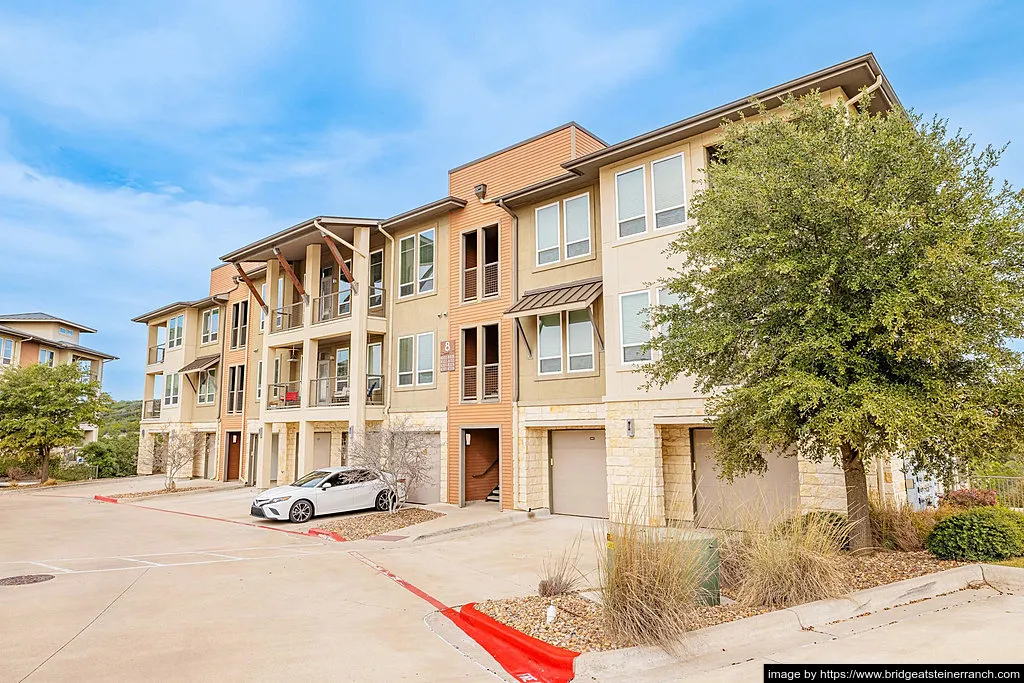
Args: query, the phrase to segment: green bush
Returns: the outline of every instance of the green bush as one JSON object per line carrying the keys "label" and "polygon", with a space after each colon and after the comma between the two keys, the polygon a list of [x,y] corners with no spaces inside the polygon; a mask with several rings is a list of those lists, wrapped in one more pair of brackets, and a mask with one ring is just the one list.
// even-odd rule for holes
{"label": "green bush", "polygon": [[972,561],[1000,560],[1024,555],[1024,514],[1007,508],[991,507],[975,507],[949,516],[937,523],[926,540],[926,548],[939,558]]}
{"label": "green bush", "polygon": [[83,447],[81,452],[87,464],[98,466],[98,478],[133,476],[137,473],[137,461],[139,440],[137,435],[125,435],[127,436],[104,437]]}

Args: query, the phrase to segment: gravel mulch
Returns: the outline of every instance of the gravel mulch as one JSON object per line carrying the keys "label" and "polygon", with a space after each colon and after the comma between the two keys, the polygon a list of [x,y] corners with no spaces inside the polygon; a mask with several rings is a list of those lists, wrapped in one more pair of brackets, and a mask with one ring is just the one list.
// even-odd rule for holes
{"label": "gravel mulch", "polygon": [[[476,605],[477,609],[500,622],[550,644],[577,652],[594,651],[628,647],[627,643],[617,643],[604,629],[601,605],[576,594],[568,594],[551,598],[529,596],[484,601]],[[849,592],[866,589],[953,568],[962,564],[952,561],[939,560],[926,551],[914,552],[881,551],[873,555],[859,557],[847,556],[850,573]],[[691,630],[696,630],[770,612],[772,607],[748,607],[732,603],[724,605],[701,607],[696,610]],[[546,609],[553,604],[559,609],[557,620],[549,626],[546,622]]]}
{"label": "gravel mulch", "polygon": [[171,495],[201,490],[206,490],[214,488],[213,486],[199,486],[197,487],[179,487],[174,490],[160,489],[147,491],[113,494],[107,494],[106,497],[113,498],[120,500],[135,499],[161,495]]}
{"label": "gravel mulch", "polygon": [[316,524],[317,528],[335,532],[350,541],[363,539],[373,536],[383,535],[392,531],[435,519],[445,515],[436,511],[415,507],[408,507],[398,510],[394,513],[384,512],[375,512],[337,519]]}

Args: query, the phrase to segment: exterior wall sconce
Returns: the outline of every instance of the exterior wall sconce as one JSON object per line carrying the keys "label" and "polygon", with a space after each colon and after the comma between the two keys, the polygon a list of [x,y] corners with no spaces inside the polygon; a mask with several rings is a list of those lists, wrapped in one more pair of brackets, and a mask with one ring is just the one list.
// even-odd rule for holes
{"label": "exterior wall sconce", "polygon": [[627,437],[631,438],[635,436],[635,429],[634,420],[631,418],[626,420],[626,431]]}

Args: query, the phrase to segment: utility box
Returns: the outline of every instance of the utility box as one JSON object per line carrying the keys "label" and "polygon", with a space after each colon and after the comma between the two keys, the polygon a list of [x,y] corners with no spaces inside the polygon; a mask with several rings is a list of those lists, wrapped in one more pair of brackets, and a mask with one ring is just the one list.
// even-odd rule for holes
{"label": "utility box", "polygon": [[[703,605],[712,606],[721,604],[720,569],[718,539],[714,534],[698,529],[683,529],[672,527],[644,527],[644,534],[657,537],[661,542],[681,545],[680,552],[689,552],[695,549],[703,558],[701,563],[706,569],[707,575],[701,586],[702,590],[698,602]],[[606,536],[606,551],[609,568],[613,563],[614,557],[614,535],[609,532]]]}

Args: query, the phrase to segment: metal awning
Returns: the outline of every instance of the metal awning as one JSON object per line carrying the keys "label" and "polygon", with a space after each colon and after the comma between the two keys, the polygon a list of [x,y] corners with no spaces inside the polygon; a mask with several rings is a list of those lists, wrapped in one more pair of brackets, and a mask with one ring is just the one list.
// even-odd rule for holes
{"label": "metal awning", "polygon": [[506,316],[516,318],[527,316],[544,315],[550,313],[584,309],[590,306],[602,293],[603,283],[601,276],[588,279],[547,287],[526,292],[520,300],[505,312]]}
{"label": "metal awning", "polygon": [[219,355],[210,355],[197,358],[182,368],[179,372],[184,374],[198,372],[208,369],[218,364],[220,357]]}

